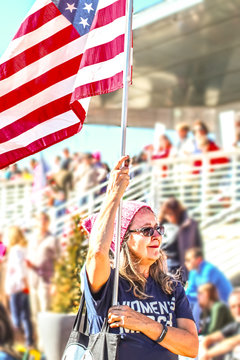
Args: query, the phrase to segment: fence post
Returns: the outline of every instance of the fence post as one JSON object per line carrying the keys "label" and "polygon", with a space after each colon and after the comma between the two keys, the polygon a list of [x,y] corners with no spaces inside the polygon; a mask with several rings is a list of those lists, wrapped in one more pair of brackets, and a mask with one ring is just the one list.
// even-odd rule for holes
{"label": "fence post", "polygon": [[201,172],[202,170],[201,177],[202,181],[201,188],[201,195],[202,200],[201,209],[201,221],[203,221],[208,214],[208,200],[207,202],[208,196],[208,189],[209,165],[209,161],[208,157],[204,154],[202,158],[202,167]]}
{"label": "fence post", "polygon": [[158,207],[160,201],[159,197],[158,180],[157,182],[158,176],[157,177],[158,172],[158,168],[156,164],[153,164],[152,167],[151,180],[150,197],[150,205],[156,213],[157,209],[158,211],[157,204],[158,202]]}
{"label": "fence post", "polygon": [[236,204],[237,200],[237,196],[238,188],[237,190],[238,174],[238,158],[236,152],[232,157],[232,164],[231,189],[231,206],[233,206]]}

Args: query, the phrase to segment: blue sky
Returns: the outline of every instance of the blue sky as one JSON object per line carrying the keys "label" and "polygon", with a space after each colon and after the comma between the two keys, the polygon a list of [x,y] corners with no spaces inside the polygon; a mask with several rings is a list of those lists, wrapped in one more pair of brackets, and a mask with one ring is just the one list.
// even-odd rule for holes
{"label": "blue sky", "polygon": [[[60,153],[63,147],[68,147],[73,151],[88,151],[92,152],[100,150],[103,156],[103,160],[112,165],[120,155],[120,127],[92,125],[84,125],[84,126],[81,132],[73,137],[62,142],[44,151],[47,158],[51,160],[55,156]],[[1,5],[0,20],[0,56],[2,55],[18,29],[22,21],[33,4],[35,0],[13,0],[9,1],[2,1]],[[132,156],[139,153],[146,144],[152,143],[153,139],[153,129],[129,128],[127,132],[127,153]],[[162,0],[134,0],[134,11],[137,12],[144,8],[161,1]],[[29,161],[28,159],[19,163],[25,165]]]}
{"label": "blue sky", "polygon": [[[17,0],[5,1],[1,0],[0,23],[0,55],[2,54],[17,31],[19,26],[29,10],[35,1],[36,0]],[[134,0],[134,12],[137,12],[151,5],[161,2],[163,0]]]}

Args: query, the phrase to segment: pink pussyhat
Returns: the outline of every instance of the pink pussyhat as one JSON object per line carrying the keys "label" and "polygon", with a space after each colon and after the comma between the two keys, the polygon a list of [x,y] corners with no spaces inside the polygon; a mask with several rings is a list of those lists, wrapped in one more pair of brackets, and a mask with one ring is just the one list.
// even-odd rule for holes
{"label": "pink pussyhat", "polygon": [[[121,230],[121,246],[127,230],[133,218],[140,209],[145,208],[146,208],[153,212],[150,206],[149,206],[142,202],[136,201],[123,201],[122,211]],[[83,221],[83,226],[90,235],[91,232],[94,224],[96,220],[99,213],[97,213],[90,216]],[[113,241],[112,239],[111,248],[114,253],[115,250],[115,244],[117,236],[117,225],[116,227],[117,220],[115,218]]]}

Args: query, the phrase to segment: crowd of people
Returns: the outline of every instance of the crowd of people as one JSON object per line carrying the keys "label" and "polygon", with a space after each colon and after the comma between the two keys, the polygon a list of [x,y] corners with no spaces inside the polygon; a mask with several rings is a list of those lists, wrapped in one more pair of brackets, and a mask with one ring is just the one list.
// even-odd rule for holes
{"label": "crowd of people", "polygon": [[[28,168],[20,169],[18,164],[13,164],[0,172],[0,181],[15,181],[20,179],[24,181],[30,181],[32,184],[32,197],[31,201],[34,206],[41,203],[44,198],[48,206],[61,207],[55,216],[59,217],[65,214],[69,210],[64,207],[73,189],[79,198],[79,206],[85,205],[88,200],[86,193],[91,189],[107,181],[111,170],[107,163],[103,162],[99,151],[91,153],[71,153],[68,148],[64,148],[61,155],[57,155],[52,163],[47,162],[42,155],[39,160],[32,158]],[[130,159],[131,177],[134,177],[142,172],[138,165],[144,163],[163,159],[174,158],[188,159],[188,163],[185,168],[178,168],[178,171],[185,173],[186,181],[190,181],[187,174],[194,174],[198,175],[202,169],[202,160],[193,158],[191,163],[189,163],[189,155],[197,155],[212,152],[217,153],[209,160],[210,165],[215,165],[228,164],[230,160],[228,158],[218,155],[217,150],[221,150],[219,146],[213,141],[206,124],[201,121],[194,121],[192,128],[186,123],[179,123],[176,127],[177,141],[173,143],[167,133],[160,135],[156,144],[146,145],[138,155],[134,156]],[[162,165],[162,173],[161,177],[167,178],[169,165]],[[103,186],[99,193],[100,194],[104,193],[107,188]],[[210,172],[217,171],[210,167]],[[191,192],[186,192],[187,196]]]}
{"label": "crowd of people", "polygon": [[[61,245],[58,238],[52,235],[49,229],[50,219],[47,213],[42,212],[38,214],[33,232],[30,237],[26,236],[21,228],[17,226],[12,226],[8,228],[5,246],[1,241],[1,243],[3,249],[0,260],[1,270],[0,274],[2,311],[5,315],[3,320],[0,314],[0,359],[15,359],[12,354],[14,353],[13,342],[13,332],[18,340],[25,343],[27,349],[37,348],[37,317],[39,312],[50,310],[51,305],[52,287],[52,280],[54,273],[54,265],[57,258],[61,252]],[[7,308],[11,316],[11,322],[9,321]],[[6,357],[2,356],[2,352],[6,352]],[[4,330],[6,326],[10,330]],[[4,322],[1,327],[1,321]]]}
{"label": "crowd of people", "polygon": [[[192,129],[187,123],[182,122],[177,124],[176,129],[177,141],[173,142],[170,137],[166,133],[159,136],[158,144],[152,144],[146,145],[138,155],[132,157],[131,162],[132,166],[151,160],[162,159],[170,157],[179,157],[216,151],[221,149],[212,139],[208,127],[204,122],[198,120],[193,123]],[[110,170],[108,164],[101,161],[101,154],[97,151],[93,153],[80,153],[76,152],[71,154],[68,148],[64,148],[61,156],[57,155],[51,164],[44,164],[45,168],[44,171],[48,174],[48,178],[55,182],[56,186],[62,190],[66,195],[68,190],[72,188],[90,167],[98,170],[98,172],[92,174],[90,185],[98,183],[105,179]],[[39,160],[31,159],[29,166],[22,169],[16,164],[11,165],[0,173],[0,180],[14,180],[21,179],[34,181],[36,169],[39,165]],[[228,159],[217,156],[211,162],[211,164],[220,164],[228,162]],[[197,160],[193,165],[197,167],[201,167],[201,161]]]}
{"label": "crowd of people", "polygon": [[[126,335],[130,331],[143,333],[145,337],[140,340],[142,346],[150,349],[153,340],[161,343],[161,354],[174,360],[169,351],[183,356],[196,357],[197,333],[200,340],[199,359],[238,360],[240,352],[240,288],[234,288],[221,270],[205,260],[203,243],[197,222],[189,216],[187,210],[178,199],[171,197],[162,203],[155,220],[152,216],[152,210],[145,204],[128,202],[126,209],[127,218],[123,222],[124,234],[122,238],[122,249],[125,259],[120,273],[124,280],[121,284],[122,303],[119,309],[110,309],[110,328],[126,327]],[[103,263],[97,257],[93,262],[93,254],[87,258],[87,269],[84,275],[84,286],[91,309],[97,304],[100,308],[94,308],[99,319],[95,323],[90,323],[90,328],[97,330],[106,311],[107,300],[109,296],[107,290],[112,282],[112,271],[107,268],[109,248],[115,249],[110,240],[113,236],[114,228],[112,221],[113,208],[118,202],[129,180],[120,186],[113,174],[118,171],[123,171],[123,178],[127,176],[129,168],[146,161],[218,150],[218,146],[208,137],[208,130],[205,124],[199,121],[193,124],[193,136],[189,136],[190,128],[185,124],[179,124],[177,128],[179,143],[174,147],[166,135],[161,135],[159,148],[155,149],[150,145],[145,147],[140,155],[130,159],[126,157],[124,170],[114,168],[111,174],[108,165],[101,162],[100,153],[72,154],[65,148],[61,157],[57,156],[51,169],[46,167],[44,171],[48,178],[42,176],[43,162],[31,159],[31,171],[21,171],[16,164],[5,170],[6,179],[11,180],[23,177],[33,182],[33,191],[44,187],[49,206],[64,204],[73,188],[77,188],[83,195],[80,206],[88,200],[83,196],[89,189],[110,178],[109,185],[112,194],[117,191],[115,199],[111,198],[103,211],[105,218],[101,217],[101,231],[96,241],[102,246],[102,242],[109,240]],[[17,226],[11,226],[7,232],[7,241],[0,238],[0,281],[1,293],[0,320],[0,360],[11,360],[20,359],[14,348],[14,337],[23,341],[29,349],[38,347],[37,326],[37,314],[50,309],[53,294],[52,281],[54,273],[54,264],[62,250],[60,238],[50,232],[50,219],[48,213],[40,212],[36,219],[36,225],[30,236]],[[169,301],[168,296],[174,296],[175,301],[173,317],[159,327],[154,322],[142,329],[140,324],[145,318],[139,318],[139,326],[122,324],[121,316],[136,317],[134,306],[149,308],[146,304],[147,299],[158,294],[163,302]],[[138,261],[146,256],[144,239],[153,238],[152,260],[141,267],[137,266]],[[211,164],[228,163],[228,159],[216,155]],[[122,351],[122,358],[132,351],[131,345]],[[96,218],[85,226],[90,234]],[[187,333],[173,332],[171,326],[180,328]],[[161,338],[162,331],[168,332],[165,340]],[[200,169],[201,165],[200,160],[193,165]],[[143,211],[143,216],[135,217],[138,211]],[[147,327],[152,325],[155,330],[150,333]],[[196,333],[192,324],[193,319],[197,326]],[[176,280],[179,285],[175,290],[173,284]],[[130,283],[131,295],[126,289]],[[163,267],[166,259],[167,270]],[[159,356],[158,346],[155,355]],[[152,266],[160,268],[153,271]],[[94,253],[91,243],[90,252]],[[145,219],[149,217],[147,227]],[[151,317],[155,309],[151,308]],[[103,288],[107,280],[108,286]],[[194,344],[189,350],[190,343]],[[149,276],[154,283],[150,283]],[[181,323],[182,318],[187,321]],[[99,297],[96,302],[95,295]]]}

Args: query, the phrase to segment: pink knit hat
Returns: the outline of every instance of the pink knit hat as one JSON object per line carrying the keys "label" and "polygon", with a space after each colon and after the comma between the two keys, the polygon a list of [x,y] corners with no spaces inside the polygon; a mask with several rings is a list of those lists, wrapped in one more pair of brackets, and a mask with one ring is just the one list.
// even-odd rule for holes
{"label": "pink knit hat", "polygon": [[[149,206],[142,202],[136,201],[123,201],[122,211],[121,232],[121,246],[127,230],[133,218],[140,209],[145,208],[146,208],[153,212],[150,206]],[[89,234],[90,234],[98,215],[98,213],[97,213],[90,216],[83,221],[83,226]],[[111,244],[111,248],[114,252],[115,250],[115,245],[117,234],[116,218],[115,220],[114,232],[113,239]]]}

